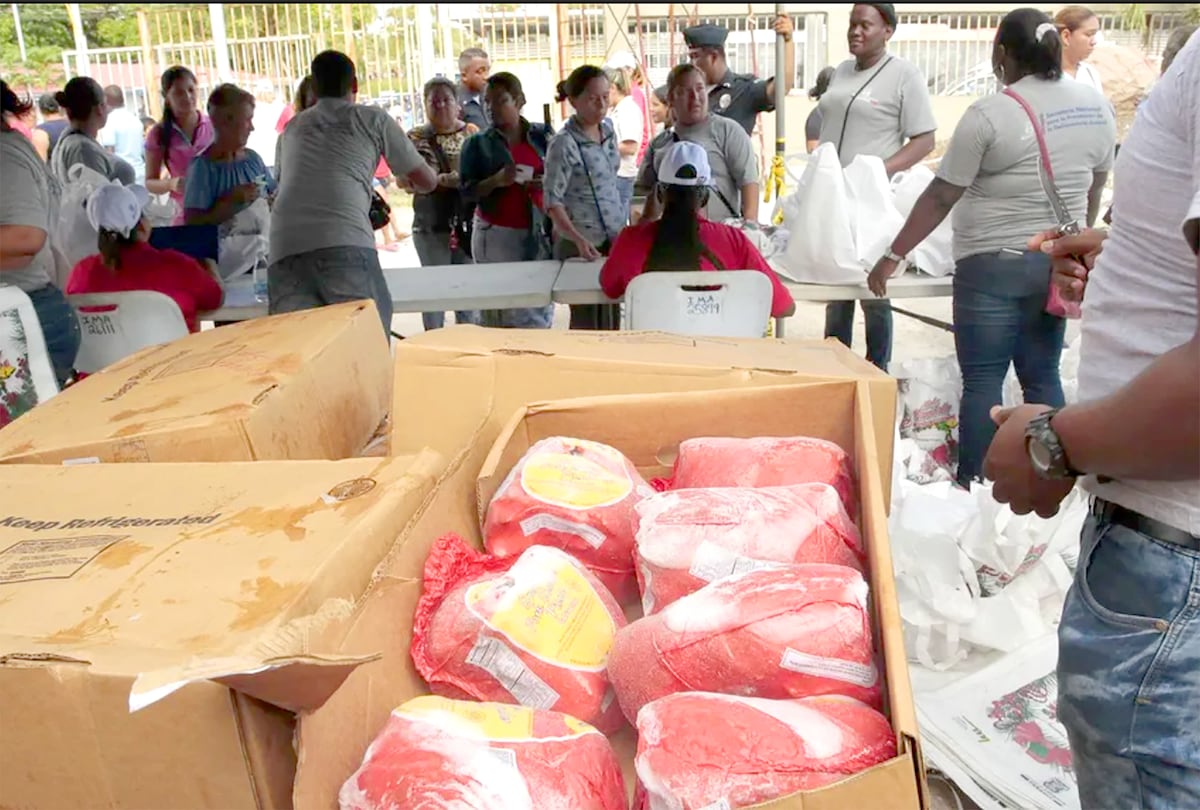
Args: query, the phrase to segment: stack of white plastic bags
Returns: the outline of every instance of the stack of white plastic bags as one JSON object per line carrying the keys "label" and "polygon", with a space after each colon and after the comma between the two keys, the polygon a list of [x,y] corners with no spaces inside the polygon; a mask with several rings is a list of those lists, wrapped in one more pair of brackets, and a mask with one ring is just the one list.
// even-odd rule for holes
{"label": "stack of white plastic bags", "polygon": [[[787,160],[788,175],[796,191],[782,199],[786,246],[780,251],[776,239],[767,257],[777,271],[797,283],[859,284],[896,237],[917,199],[935,176],[927,166],[919,165],[888,180],[881,158],[860,155],[843,169],[833,144],[822,144],[813,154],[790,156]],[[943,276],[953,272],[952,230],[949,218],[910,254],[910,262],[928,275]]]}
{"label": "stack of white plastic bags", "polygon": [[[1088,508],[1085,494],[1076,488],[1055,517],[1019,516],[993,499],[990,484],[974,484],[969,492],[954,485],[961,378],[954,357],[912,359],[891,370],[900,380],[896,458],[890,527],[898,595],[927,763],[946,775],[982,808],[1057,809],[1079,807],[1065,734],[1056,718],[1055,631],[1078,558],[1079,536]],[[1069,401],[1074,399],[1078,341],[1063,354],[1062,374]],[[1006,385],[1005,405],[1020,404],[1020,390],[1014,378]]]}

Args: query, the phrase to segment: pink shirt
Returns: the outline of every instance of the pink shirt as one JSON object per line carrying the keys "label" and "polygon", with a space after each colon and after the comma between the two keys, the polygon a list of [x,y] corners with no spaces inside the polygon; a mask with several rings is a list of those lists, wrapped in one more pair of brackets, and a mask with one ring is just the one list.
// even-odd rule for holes
{"label": "pink shirt", "polygon": [[[750,270],[765,273],[771,281],[773,290],[772,317],[781,317],[793,307],[794,303],[792,296],[761,254],[742,231],[730,226],[711,222],[702,218],[699,222],[700,240],[728,270]],[[650,221],[627,227],[620,232],[601,270],[600,283],[605,294],[612,299],[622,298],[630,281],[641,274],[657,233],[659,221]],[[703,254],[700,259],[700,270],[710,271],[716,269]]]}
{"label": "pink shirt", "polygon": [[[158,154],[170,177],[185,178],[191,161],[209,147],[214,142],[214,132],[211,121],[204,112],[200,112],[199,119],[193,138],[189,139],[186,133],[175,123],[166,155],[163,159],[161,147],[161,124],[155,125],[148,134],[145,141],[145,148],[148,163],[150,154]],[[173,191],[170,196],[178,204],[180,213],[175,224],[183,224],[183,191]]]}
{"label": "pink shirt", "polygon": [[643,125],[643,134],[640,149],[635,159],[640,166],[653,135],[653,122],[647,105],[648,101],[645,93],[640,87],[635,85],[631,89],[630,95],[638,106],[642,115]]}

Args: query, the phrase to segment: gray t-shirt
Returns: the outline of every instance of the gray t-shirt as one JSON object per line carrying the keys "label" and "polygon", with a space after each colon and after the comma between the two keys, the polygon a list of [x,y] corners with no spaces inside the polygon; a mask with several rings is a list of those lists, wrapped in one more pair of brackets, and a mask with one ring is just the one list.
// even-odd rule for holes
{"label": "gray t-shirt", "polygon": [[887,54],[875,65],[863,71],[856,70],[856,60],[847,60],[838,65],[826,93],[822,96],[818,107],[821,117],[820,143],[841,144],[839,155],[843,166],[848,166],[857,155],[873,155],[885,160],[900,150],[909,139],[938,129],[925,78],[917,67],[903,58]]}
{"label": "gray t-shirt", "polygon": [[[1038,144],[1028,116],[1014,99],[997,93],[974,102],[961,119],[936,175],[944,181],[968,189],[953,210],[955,259],[1006,249],[1024,250],[1030,236],[1058,225],[1040,177]],[[1026,100],[1041,119],[1055,180],[1071,215],[1083,223],[1087,212],[1087,194],[1096,172],[1112,168],[1116,131],[1111,105],[1093,88],[1077,81],[1049,80],[1028,76],[1013,84],[1012,89]]]}
{"label": "gray t-shirt", "polygon": [[29,266],[20,270],[0,272],[0,285],[13,285],[26,292],[37,290],[50,284],[55,277],[55,262],[52,249],[51,238],[58,215],[59,186],[29,141],[16,131],[0,131],[0,175],[3,179],[3,191],[0,195],[0,225],[14,225],[38,228],[48,233],[45,242]]}
{"label": "gray t-shirt", "polygon": [[274,263],[289,256],[334,247],[375,248],[375,240],[368,216],[372,191],[370,185],[380,158],[384,157],[393,174],[401,178],[426,164],[398,124],[381,108],[354,104],[347,100],[324,98],[291,120],[276,146],[276,164],[279,186],[272,212],[270,230],[270,261]]}
{"label": "gray t-shirt", "polygon": [[129,163],[109,152],[95,139],[79,131],[70,129],[63,133],[51,155],[50,160],[51,171],[62,184],[69,183],[68,171],[76,164],[81,164],[105,176],[110,180],[116,180],[125,185],[130,185],[136,182],[136,172]]}
{"label": "gray t-shirt", "polygon": [[697,125],[675,127],[659,134],[651,143],[645,156],[635,187],[639,194],[650,194],[657,183],[657,170],[666,148],[679,139],[701,144],[707,152],[713,177],[714,190],[710,195],[705,214],[709,220],[719,222],[731,217],[741,217],[741,187],[758,181],[758,163],[750,138],[740,124],[729,118],[710,114],[707,120]]}

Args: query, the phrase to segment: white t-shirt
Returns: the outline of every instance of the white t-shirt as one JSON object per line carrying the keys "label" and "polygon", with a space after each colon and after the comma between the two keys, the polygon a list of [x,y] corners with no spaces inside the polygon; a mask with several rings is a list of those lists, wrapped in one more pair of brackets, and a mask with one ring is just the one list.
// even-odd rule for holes
{"label": "white t-shirt", "polygon": [[[618,144],[628,141],[637,142],[640,150],[643,133],[643,117],[640,109],[631,94],[622,99],[613,109],[610,116],[614,129]],[[620,164],[616,176],[623,178],[636,178],[638,170],[637,152],[632,155],[621,157]]]}
{"label": "white t-shirt", "polygon": [[[1110,235],[1089,279],[1084,302],[1079,391],[1082,400],[1104,398],[1125,385],[1162,354],[1191,340],[1197,326],[1197,252],[1200,248],[1200,33],[1195,33],[1140,108],[1115,166],[1114,220]],[[1193,534],[1200,534],[1200,481],[1170,482],[1122,480],[1101,485],[1090,478],[1086,486],[1096,495]]]}
{"label": "white t-shirt", "polygon": [[1092,66],[1085,62],[1082,62],[1077,65],[1077,72],[1073,78],[1068,72],[1063,74],[1065,78],[1074,80],[1092,87],[1103,95],[1103,90],[1102,81],[1097,71]]}

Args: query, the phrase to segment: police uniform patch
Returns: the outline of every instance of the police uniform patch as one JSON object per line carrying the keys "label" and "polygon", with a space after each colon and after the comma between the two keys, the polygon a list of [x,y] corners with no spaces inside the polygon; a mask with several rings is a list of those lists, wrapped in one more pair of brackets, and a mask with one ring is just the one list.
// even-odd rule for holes
{"label": "police uniform patch", "polygon": [[728,108],[732,100],[730,93],[724,93],[720,98],[718,102],[720,109],[724,110]]}

